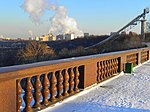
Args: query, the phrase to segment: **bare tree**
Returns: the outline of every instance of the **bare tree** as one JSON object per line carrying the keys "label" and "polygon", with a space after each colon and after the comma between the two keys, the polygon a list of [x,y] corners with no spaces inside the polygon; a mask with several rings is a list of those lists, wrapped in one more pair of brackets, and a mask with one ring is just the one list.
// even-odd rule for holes
{"label": "bare tree", "polygon": [[48,60],[55,56],[55,53],[53,49],[48,48],[46,44],[42,44],[38,42],[32,41],[34,42],[30,42],[24,49],[20,50],[17,54],[17,56],[20,62],[21,61],[23,63],[37,62],[40,61]]}

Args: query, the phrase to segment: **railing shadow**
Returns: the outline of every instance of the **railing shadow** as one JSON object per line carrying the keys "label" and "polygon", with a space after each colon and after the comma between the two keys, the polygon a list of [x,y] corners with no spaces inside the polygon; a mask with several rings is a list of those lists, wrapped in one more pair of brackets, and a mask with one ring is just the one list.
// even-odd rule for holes
{"label": "railing shadow", "polygon": [[59,106],[48,109],[44,111],[41,112],[66,112],[67,109],[67,112],[150,112],[150,110],[138,109],[134,108],[120,107],[113,106],[103,105],[99,103],[95,102],[82,103],[80,102],[81,103],[77,103],[67,102],[69,103],[65,103]]}

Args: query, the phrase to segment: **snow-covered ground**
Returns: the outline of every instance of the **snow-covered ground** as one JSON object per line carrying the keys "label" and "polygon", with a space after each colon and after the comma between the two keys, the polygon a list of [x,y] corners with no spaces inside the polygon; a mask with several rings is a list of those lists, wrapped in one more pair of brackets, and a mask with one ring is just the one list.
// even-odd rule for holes
{"label": "snow-covered ground", "polygon": [[133,74],[124,74],[119,77],[118,77],[113,80],[107,81],[107,83],[103,83],[96,86],[90,89],[84,91],[60,103],[55,104],[53,107],[50,107],[40,112],[150,112],[150,62],[147,63],[135,69]]}

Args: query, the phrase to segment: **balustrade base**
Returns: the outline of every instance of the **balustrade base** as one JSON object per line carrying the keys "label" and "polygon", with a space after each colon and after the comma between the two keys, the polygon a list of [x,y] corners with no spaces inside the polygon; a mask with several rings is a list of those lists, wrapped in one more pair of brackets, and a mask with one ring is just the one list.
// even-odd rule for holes
{"label": "balustrade base", "polygon": [[79,90],[79,92],[74,92],[73,94],[69,94],[69,96],[62,96],[62,99],[55,98],[57,99],[53,102],[49,101],[49,105],[46,106],[41,104],[42,105],[41,109],[33,108],[33,111],[37,111],[45,109],[53,106],[57,103],[60,102],[60,103],[67,99],[67,98],[71,98],[69,97],[76,95],[82,91],[84,90]]}
{"label": "balustrade base", "polygon": [[118,73],[116,74],[114,74],[112,75],[106,79],[101,80],[96,83],[98,84],[107,80],[111,79],[111,78],[116,76],[120,74]]}

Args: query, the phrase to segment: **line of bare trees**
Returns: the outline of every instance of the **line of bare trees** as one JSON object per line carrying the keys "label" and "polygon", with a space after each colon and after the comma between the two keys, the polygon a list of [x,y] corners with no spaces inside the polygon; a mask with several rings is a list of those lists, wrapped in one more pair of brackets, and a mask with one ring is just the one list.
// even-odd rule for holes
{"label": "line of bare trees", "polygon": [[[46,43],[42,43],[34,41],[28,43],[23,49],[19,49],[18,51],[13,52],[9,51],[11,52],[1,53],[0,51],[0,66],[5,66],[19,64],[24,64],[38,62],[42,61],[46,61],[55,59],[68,58],[72,57],[83,56],[87,55],[103,53],[117,51],[130,49],[144,47],[144,46],[138,35],[133,33],[128,34],[130,35],[124,34],[125,35],[120,35],[120,38],[112,42],[108,42],[105,44],[101,46],[97,46],[96,48],[88,49],[85,50],[84,47],[80,46],[77,46],[71,49],[64,47],[62,49],[55,51],[54,48],[52,48],[48,47]],[[55,46],[55,48],[62,46],[63,46],[63,42],[60,46],[58,45]],[[79,43],[81,41],[80,39]]]}

